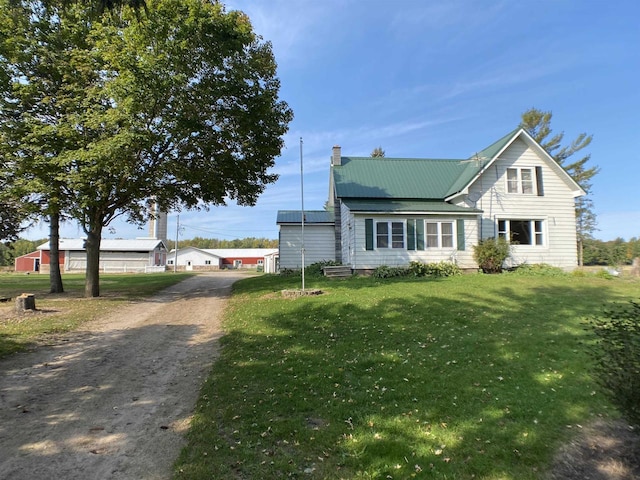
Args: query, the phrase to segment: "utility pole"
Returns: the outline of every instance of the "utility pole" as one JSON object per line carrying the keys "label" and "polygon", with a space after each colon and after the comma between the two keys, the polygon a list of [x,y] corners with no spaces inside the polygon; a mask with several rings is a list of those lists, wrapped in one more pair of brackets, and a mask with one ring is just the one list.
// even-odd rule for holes
{"label": "utility pole", "polygon": [[176,234],[174,258],[174,273],[178,272],[177,271],[178,250],[179,227],[179,226],[179,214],[177,215]]}
{"label": "utility pole", "polygon": [[301,136],[300,139],[300,160],[301,182],[301,249],[302,271],[302,291],[305,292],[305,253],[304,230],[305,219],[304,204],[304,193],[303,170],[303,141]]}

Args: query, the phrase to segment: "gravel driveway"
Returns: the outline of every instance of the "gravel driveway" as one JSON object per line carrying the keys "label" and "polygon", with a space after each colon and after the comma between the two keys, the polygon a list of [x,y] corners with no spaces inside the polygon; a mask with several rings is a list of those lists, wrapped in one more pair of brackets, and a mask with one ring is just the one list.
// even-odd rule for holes
{"label": "gravel driveway", "polygon": [[171,477],[171,467],[181,448],[200,387],[217,354],[221,314],[232,283],[244,276],[230,271],[192,277],[165,290],[155,297],[123,307],[107,317],[84,325],[83,330],[61,337],[55,345],[13,355],[0,361],[0,479],[24,480],[51,479],[166,479]]}

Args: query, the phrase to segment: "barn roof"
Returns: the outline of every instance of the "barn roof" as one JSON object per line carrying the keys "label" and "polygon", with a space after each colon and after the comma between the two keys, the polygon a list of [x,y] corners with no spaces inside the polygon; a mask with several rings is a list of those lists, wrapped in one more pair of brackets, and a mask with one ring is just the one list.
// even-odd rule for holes
{"label": "barn roof", "polygon": [[[152,251],[159,247],[166,248],[162,240],[156,239],[101,239],[100,251]],[[85,251],[85,239],[68,239],[64,238],[59,240],[59,247],[60,251]],[[50,250],[49,241],[37,247],[38,250]]]}

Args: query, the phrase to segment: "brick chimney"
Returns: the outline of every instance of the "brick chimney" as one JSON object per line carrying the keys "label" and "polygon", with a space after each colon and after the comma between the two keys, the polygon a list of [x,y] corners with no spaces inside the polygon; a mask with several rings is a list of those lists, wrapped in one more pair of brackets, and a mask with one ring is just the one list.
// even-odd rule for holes
{"label": "brick chimney", "polygon": [[331,165],[336,166],[340,166],[341,164],[341,147],[337,145],[335,145],[332,150]]}

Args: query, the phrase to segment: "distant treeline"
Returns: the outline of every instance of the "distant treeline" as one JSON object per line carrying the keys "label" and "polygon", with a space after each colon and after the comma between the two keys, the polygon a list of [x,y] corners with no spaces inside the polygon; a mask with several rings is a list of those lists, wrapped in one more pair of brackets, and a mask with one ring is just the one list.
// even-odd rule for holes
{"label": "distant treeline", "polygon": [[[635,257],[640,257],[640,238],[633,237],[628,242],[621,238],[609,241],[603,241],[594,239],[584,240],[584,265],[604,265],[617,266],[630,264]],[[178,244],[180,249],[190,246],[203,249],[242,248],[278,248],[278,240],[273,239],[249,237],[249,238],[230,240],[210,239],[196,237],[192,239],[179,240]],[[16,257],[35,251],[38,245],[45,243],[49,239],[33,240],[20,239],[10,243],[0,243],[0,266],[13,266]],[[167,247],[171,250],[175,245],[175,241],[169,240]]]}
{"label": "distant treeline", "polygon": [[[278,240],[263,238],[255,238],[253,237],[231,240],[209,239],[198,237],[191,239],[179,240],[179,248],[184,248],[190,246],[205,249],[209,248],[213,249],[234,248],[278,248]],[[15,258],[26,254],[35,251],[39,245],[47,242],[48,238],[37,240],[27,240],[21,238],[13,242],[0,243],[0,266],[13,266]],[[176,241],[168,240],[167,249],[173,249]]]}
{"label": "distant treeline", "polygon": [[640,238],[632,237],[629,241],[619,238],[609,241],[604,241],[593,239],[584,240],[583,261],[585,265],[600,265],[619,266],[631,264],[634,258],[640,257]]}
{"label": "distant treeline", "polygon": [[[199,237],[195,237],[192,239],[179,240],[178,244],[179,248],[183,248],[191,246],[202,249],[215,249],[258,248],[278,248],[278,240],[273,239],[249,237],[241,239],[228,240],[212,239]],[[171,249],[175,248],[175,240],[168,240],[167,248]]]}

